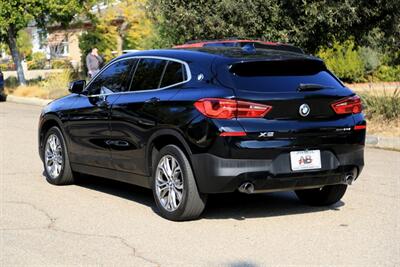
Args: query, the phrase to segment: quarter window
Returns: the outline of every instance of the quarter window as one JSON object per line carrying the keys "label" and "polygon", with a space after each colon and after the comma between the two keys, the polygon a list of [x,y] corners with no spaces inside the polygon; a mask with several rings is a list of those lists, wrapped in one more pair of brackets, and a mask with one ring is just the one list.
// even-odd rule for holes
{"label": "quarter window", "polygon": [[128,82],[130,75],[131,70],[137,60],[135,59],[125,59],[112,64],[105,70],[95,78],[95,79],[91,84],[89,90],[90,94],[99,94],[128,91]]}
{"label": "quarter window", "polygon": [[179,83],[185,81],[186,77],[184,76],[186,75],[184,65],[180,63],[173,61],[169,61],[168,63],[162,79],[161,85],[160,88],[164,87]]}
{"label": "quarter window", "polygon": [[140,59],[132,81],[131,88],[132,91],[150,90],[159,88],[160,81],[166,65],[167,61],[158,59],[148,58]]}

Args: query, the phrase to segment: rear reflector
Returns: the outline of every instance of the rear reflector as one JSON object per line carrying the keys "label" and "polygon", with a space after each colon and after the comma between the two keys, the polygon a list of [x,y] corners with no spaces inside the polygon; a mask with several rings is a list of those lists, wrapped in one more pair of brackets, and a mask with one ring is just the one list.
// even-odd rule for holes
{"label": "rear reflector", "polygon": [[224,132],[220,133],[220,136],[226,137],[233,136],[245,136],[247,135],[246,132]]}
{"label": "rear reflector", "polygon": [[355,127],[354,125],[354,130],[362,130],[366,129],[366,125],[356,125]]}
{"label": "rear reflector", "polygon": [[360,97],[356,95],[356,96],[349,97],[344,99],[342,99],[332,104],[331,105],[336,114],[354,114],[361,113],[362,109],[362,105]]}
{"label": "rear reflector", "polygon": [[210,118],[224,119],[241,118],[261,118],[265,116],[272,108],[271,106],[255,103],[235,100],[230,99],[216,98],[208,98],[204,99],[201,99],[195,102],[194,105],[198,111],[199,111],[204,115]]}

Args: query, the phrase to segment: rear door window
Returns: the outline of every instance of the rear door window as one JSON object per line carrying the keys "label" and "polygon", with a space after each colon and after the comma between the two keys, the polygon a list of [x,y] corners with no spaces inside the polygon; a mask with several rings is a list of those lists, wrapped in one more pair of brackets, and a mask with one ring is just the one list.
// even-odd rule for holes
{"label": "rear door window", "polygon": [[131,91],[138,91],[155,89],[159,88],[160,83],[163,72],[167,62],[166,60],[150,58],[142,58],[139,62],[132,80],[131,87]]}
{"label": "rear door window", "polygon": [[178,62],[172,61],[168,61],[168,63],[164,72],[161,83],[160,87],[162,88],[165,87],[180,83],[186,80],[186,76],[185,67],[184,65]]}

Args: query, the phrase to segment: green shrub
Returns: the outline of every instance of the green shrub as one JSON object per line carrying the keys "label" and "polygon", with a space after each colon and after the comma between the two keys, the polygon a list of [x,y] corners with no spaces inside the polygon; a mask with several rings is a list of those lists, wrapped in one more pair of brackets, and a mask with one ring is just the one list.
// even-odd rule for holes
{"label": "green shrub", "polygon": [[3,64],[0,64],[0,71],[6,71],[8,67],[9,66],[5,63],[1,63]]}
{"label": "green shrub", "polygon": [[67,69],[63,71],[58,73],[54,73],[50,75],[41,83],[41,87],[47,91],[48,93],[49,98],[52,99],[58,98],[64,96],[68,94],[68,86],[71,79],[71,72]]}
{"label": "green shrub", "polygon": [[55,59],[57,60],[52,60],[50,64],[52,69],[68,69],[73,67],[68,59]]}
{"label": "green shrub", "polygon": [[360,47],[358,51],[359,54],[364,66],[364,70],[367,74],[371,73],[377,69],[379,67],[380,63],[380,57],[379,53],[375,50],[369,47]]}
{"label": "green shrub", "polygon": [[381,65],[373,74],[373,79],[375,80],[387,82],[398,81],[400,81],[400,66],[393,66]]}
{"label": "green shrub", "polygon": [[28,68],[29,69],[31,70],[36,69],[44,69],[46,65],[46,56],[44,53],[40,52],[36,52],[32,54],[32,60],[27,62]]}
{"label": "green shrub", "polygon": [[8,78],[4,80],[4,86],[7,88],[12,88],[10,89],[18,87],[19,83],[17,77],[13,76],[12,76],[8,77]]}
{"label": "green shrub", "polygon": [[5,71],[15,70],[15,66],[13,62],[12,61],[8,61],[10,62],[2,63],[0,65],[0,70]]}
{"label": "green shrub", "polygon": [[386,89],[381,93],[360,93],[363,103],[365,109],[365,113],[367,116],[367,118],[382,118],[388,120],[399,118],[400,114],[400,93],[399,89],[395,89],[392,93],[387,93]]}
{"label": "green shrub", "polygon": [[323,48],[319,50],[317,54],[320,58],[324,60],[328,68],[329,69],[342,80],[348,82],[357,82],[364,81],[364,64],[360,55],[355,48],[354,40],[350,39],[343,43],[335,42],[332,48]]}

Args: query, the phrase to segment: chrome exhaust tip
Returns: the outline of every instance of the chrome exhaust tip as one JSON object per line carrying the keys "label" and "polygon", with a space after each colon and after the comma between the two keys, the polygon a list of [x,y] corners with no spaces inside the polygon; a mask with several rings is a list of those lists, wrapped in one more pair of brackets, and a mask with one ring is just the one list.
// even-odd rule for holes
{"label": "chrome exhaust tip", "polygon": [[352,170],[345,175],[345,183],[348,185],[350,185],[357,179],[358,175],[358,170],[357,168],[353,168]]}
{"label": "chrome exhaust tip", "polygon": [[241,184],[238,189],[239,192],[248,194],[252,194],[254,191],[254,186],[253,184],[249,182],[244,182],[246,183]]}
{"label": "chrome exhaust tip", "polygon": [[347,185],[351,185],[355,179],[353,175],[352,174],[348,174],[347,176],[346,174],[345,181]]}

